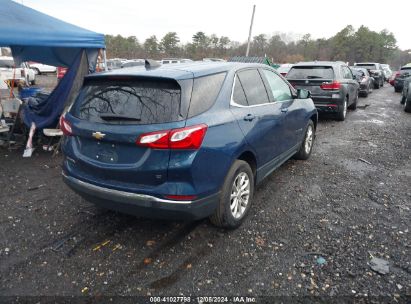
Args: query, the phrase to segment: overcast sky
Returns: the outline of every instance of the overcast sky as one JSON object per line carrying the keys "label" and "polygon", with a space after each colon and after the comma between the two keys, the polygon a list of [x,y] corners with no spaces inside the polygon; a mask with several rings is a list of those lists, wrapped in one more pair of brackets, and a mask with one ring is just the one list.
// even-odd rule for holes
{"label": "overcast sky", "polygon": [[227,36],[233,40],[243,42],[247,39],[253,4],[257,4],[253,32],[253,36],[262,33],[270,35],[276,32],[282,32],[300,34],[310,33],[314,38],[328,38],[349,24],[357,28],[362,24],[375,31],[379,31],[385,28],[394,33],[397,40],[397,45],[402,49],[411,49],[411,30],[404,16],[400,17],[401,12],[411,12],[411,0],[400,1],[396,4],[386,1],[350,0],[332,1],[318,0],[314,1],[300,0],[252,0],[231,1],[217,0],[175,0],[171,1],[149,0],[141,1],[133,0],[15,0],[20,3],[63,20],[94,31],[112,35],[135,36],[141,41],[154,34],[160,39],[167,32],[176,31],[182,42],[189,42],[193,34],[198,31],[203,31],[207,34],[215,34],[219,36]]}

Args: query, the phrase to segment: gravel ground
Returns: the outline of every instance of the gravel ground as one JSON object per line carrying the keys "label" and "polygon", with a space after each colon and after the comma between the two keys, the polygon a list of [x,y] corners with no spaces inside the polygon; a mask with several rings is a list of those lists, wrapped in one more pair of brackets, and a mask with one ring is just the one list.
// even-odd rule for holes
{"label": "gravel ground", "polygon": [[[272,174],[258,187],[251,213],[245,223],[237,230],[226,231],[215,228],[207,220],[191,223],[159,221],[137,218],[99,209],[82,200],[64,185],[60,176],[61,157],[52,158],[47,152],[39,151],[29,159],[22,159],[22,150],[0,150],[0,209],[0,294],[4,296],[136,296],[141,295],[168,296],[283,296],[292,302],[306,301],[308,296],[316,296],[334,304],[338,299],[399,303],[410,301],[411,289],[410,239],[411,177],[411,115],[404,112],[392,87],[386,85],[381,90],[376,90],[367,98],[361,98],[358,110],[349,112],[345,122],[321,119],[312,156],[308,161],[290,160]],[[389,263],[388,273],[382,274],[370,268],[372,258],[380,258]]]}

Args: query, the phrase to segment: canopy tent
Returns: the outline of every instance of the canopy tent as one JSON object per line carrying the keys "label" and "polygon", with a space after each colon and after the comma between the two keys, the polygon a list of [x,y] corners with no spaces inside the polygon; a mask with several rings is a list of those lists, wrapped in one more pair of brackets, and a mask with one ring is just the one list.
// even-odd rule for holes
{"label": "canopy tent", "polygon": [[82,49],[86,50],[91,70],[94,70],[99,49],[105,49],[104,35],[90,31],[74,25],[65,22],[10,0],[0,0],[0,46],[7,46],[11,48],[13,56],[17,63],[25,61],[35,61],[51,65],[69,67],[79,55]]}
{"label": "canopy tent", "polygon": [[99,49],[105,49],[104,35],[93,32],[57,19],[10,0],[0,0],[0,46],[6,46],[11,48],[13,56],[17,64],[26,61],[34,61],[56,66],[68,66],[69,70],[48,98],[37,103],[32,104],[28,103],[24,105],[22,114],[24,123],[28,126],[34,125],[41,129],[49,127],[55,127],[58,119],[62,112],[73,100],[81,85],[84,75],[95,70]]}

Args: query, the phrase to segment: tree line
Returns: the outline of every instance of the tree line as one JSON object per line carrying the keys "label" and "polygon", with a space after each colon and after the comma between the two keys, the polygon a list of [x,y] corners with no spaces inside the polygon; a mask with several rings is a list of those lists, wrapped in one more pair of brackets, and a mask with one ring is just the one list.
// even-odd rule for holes
{"label": "tree line", "polygon": [[[397,48],[395,35],[387,30],[376,32],[365,26],[361,26],[357,29],[349,25],[328,39],[323,38],[313,39],[309,33],[297,38],[283,33],[277,33],[272,35],[260,34],[253,37],[250,48],[250,56],[265,56],[276,63],[294,63],[299,61],[320,60],[326,60],[350,62],[372,61],[391,64],[395,68],[406,63],[411,60],[411,56],[407,51],[403,51]],[[208,35],[200,30],[192,36],[192,41],[182,44],[177,32],[168,32],[160,39],[153,35],[143,41],[134,36],[127,37],[106,35],[106,45],[108,58],[146,58],[159,59],[167,57],[174,57],[189,58],[195,60],[200,60],[207,57],[216,57],[226,59],[233,56],[244,55],[246,51],[247,43],[235,41],[226,36]]]}

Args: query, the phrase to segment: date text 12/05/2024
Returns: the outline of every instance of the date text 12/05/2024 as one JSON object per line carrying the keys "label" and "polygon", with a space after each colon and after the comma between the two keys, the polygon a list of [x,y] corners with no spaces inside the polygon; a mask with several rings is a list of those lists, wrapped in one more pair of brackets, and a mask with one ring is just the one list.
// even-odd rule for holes
{"label": "date text 12/05/2024", "polygon": [[168,296],[164,297],[149,297],[150,303],[256,303],[256,297],[240,296],[229,297],[221,296],[198,296],[194,297],[186,296],[179,296],[173,297]]}

